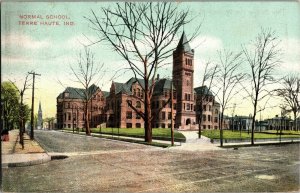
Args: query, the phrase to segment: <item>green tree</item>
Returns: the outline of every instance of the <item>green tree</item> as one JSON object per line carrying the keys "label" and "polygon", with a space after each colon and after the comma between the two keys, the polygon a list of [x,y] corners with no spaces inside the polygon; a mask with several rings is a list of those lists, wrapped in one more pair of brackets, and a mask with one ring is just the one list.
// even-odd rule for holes
{"label": "green tree", "polygon": [[18,114],[19,116],[19,102],[20,96],[18,92],[18,91],[13,83],[7,81],[3,81],[1,85],[2,92],[1,94],[1,98],[4,103],[4,108],[3,106],[4,114],[4,122],[5,128],[11,130],[17,127],[18,127],[18,123],[19,119]]}

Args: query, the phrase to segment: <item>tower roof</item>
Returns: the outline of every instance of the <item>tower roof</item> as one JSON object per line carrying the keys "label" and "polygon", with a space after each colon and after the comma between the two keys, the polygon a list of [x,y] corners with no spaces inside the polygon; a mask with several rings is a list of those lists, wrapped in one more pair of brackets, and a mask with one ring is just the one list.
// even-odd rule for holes
{"label": "tower roof", "polygon": [[192,50],[189,44],[184,31],[183,31],[182,35],[178,44],[176,50],[183,50],[185,52],[193,54],[194,50]]}
{"label": "tower roof", "polygon": [[39,107],[38,111],[41,112],[42,112],[41,106],[41,102],[39,100]]}

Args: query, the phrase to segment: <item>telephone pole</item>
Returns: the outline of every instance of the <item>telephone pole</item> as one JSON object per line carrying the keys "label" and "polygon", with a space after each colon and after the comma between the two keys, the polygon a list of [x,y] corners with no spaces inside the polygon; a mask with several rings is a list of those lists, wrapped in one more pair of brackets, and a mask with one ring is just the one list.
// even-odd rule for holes
{"label": "telephone pole", "polygon": [[41,76],[41,74],[38,74],[32,71],[33,72],[28,72],[28,73],[33,75],[33,79],[32,94],[32,105],[31,109],[32,107],[31,112],[31,126],[30,139],[33,140],[34,138],[34,98],[35,82],[35,76]]}

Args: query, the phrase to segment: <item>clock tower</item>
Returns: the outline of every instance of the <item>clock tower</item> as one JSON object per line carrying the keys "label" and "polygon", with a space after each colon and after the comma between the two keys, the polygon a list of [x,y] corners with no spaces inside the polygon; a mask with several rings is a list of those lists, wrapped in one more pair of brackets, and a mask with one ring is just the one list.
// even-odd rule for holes
{"label": "clock tower", "polygon": [[176,89],[176,95],[177,103],[176,107],[175,128],[182,130],[192,130],[196,129],[196,114],[194,110],[195,108],[193,83],[194,63],[194,50],[190,48],[190,46],[187,40],[185,33],[183,32],[179,42],[176,49],[173,53],[173,82]]}

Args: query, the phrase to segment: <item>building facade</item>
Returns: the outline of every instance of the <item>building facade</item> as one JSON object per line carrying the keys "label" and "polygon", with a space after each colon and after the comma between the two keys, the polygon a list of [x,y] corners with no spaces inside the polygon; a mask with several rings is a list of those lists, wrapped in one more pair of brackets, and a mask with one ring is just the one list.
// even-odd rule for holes
{"label": "building facade", "polygon": [[[198,130],[199,113],[196,107],[199,103],[199,98],[201,87],[194,88],[194,50],[190,48],[188,41],[184,33],[183,33],[178,44],[176,49],[173,53],[173,77],[172,81],[164,78],[160,80],[159,75],[156,79],[151,100],[151,110],[153,117],[151,124],[153,128],[170,128],[172,116],[175,128],[182,130]],[[144,101],[144,88],[145,84],[143,79],[130,78],[127,82],[123,83],[116,82],[112,82],[109,92],[101,91],[98,86],[92,85],[89,89],[93,95],[88,102],[89,110],[89,119],[90,127],[105,127],[128,128],[144,128],[144,122],[141,114],[144,110],[143,99]],[[84,106],[82,94],[85,90],[81,89],[69,87],[57,97],[57,126],[59,129],[64,128],[84,128]],[[204,107],[202,126],[203,129],[219,129],[219,111],[220,105],[214,99],[214,97],[210,91],[208,99]],[[173,116],[171,110],[172,103],[173,105]],[[171,99],[171,92],[174,98]],[[173,83],[173,91],[171,89]]]}

